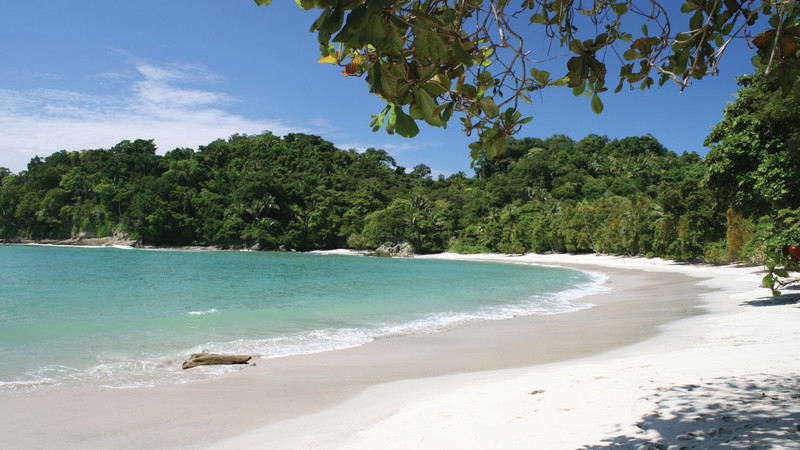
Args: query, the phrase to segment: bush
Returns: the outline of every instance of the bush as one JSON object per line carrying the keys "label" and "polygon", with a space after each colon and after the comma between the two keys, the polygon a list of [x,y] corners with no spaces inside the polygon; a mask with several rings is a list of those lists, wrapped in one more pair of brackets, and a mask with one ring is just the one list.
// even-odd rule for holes
{"label": "bush", "polygon": [[710,262],[728,262],[728,247],[726,241],[718,241],[707,245],[704,252],[704,260]]}
{"label": "bush", "polygon": [[482,245],[470,243],[465,241],[461,239],[456,239],[451,242],[450,246],[447,251],[449,252],[463,254],[485,253],[489,253],[492,251],[490,249]]}

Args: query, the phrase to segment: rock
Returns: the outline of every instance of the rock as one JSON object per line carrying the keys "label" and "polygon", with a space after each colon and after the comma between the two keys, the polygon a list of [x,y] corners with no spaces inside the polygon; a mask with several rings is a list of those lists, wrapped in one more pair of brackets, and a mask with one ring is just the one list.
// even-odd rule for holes
{"label": "rock", "polygon": [[191,355],[189,359],[182,364],[182,369],[187,369],[202,365],[238,364],[247,364],[252,357],[248,355],[229,355],[221,354],[197,353]]}
{"label": "rock", "polygon": [[392,246],[383,245],[379,247],[374,251],[366,254],[367,256],[386,257],[413,257],[414,255],[413,247],[407,242],[406,242]]}
{"label": "rock", "polygon": [[395,251],[396,256],[405,257],[414,257],[414,252],[412,247],[409,243],[405,242],[396,246],[392,249]]}
{"label": "rock", "polygon": [[378,248],[373,252],[367,254],[369,255],[367,256],[386,257],[391,257],[392,255],[390,251],[391,249],[390,247],[382,246]]}

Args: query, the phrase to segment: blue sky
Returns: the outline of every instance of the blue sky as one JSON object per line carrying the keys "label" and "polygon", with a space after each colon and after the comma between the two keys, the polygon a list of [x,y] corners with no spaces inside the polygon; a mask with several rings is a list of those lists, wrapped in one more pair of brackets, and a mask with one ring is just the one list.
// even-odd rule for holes
{"label": "blue sky", "polygon": [[[259,7],[251,0],[142,0],[122,2],[103,0],[45,1],[0,3],[0,165],[18,173],[34,155],[45,156],[59,150],[108,148],[125,139],[154,139],[161,154],[179,146],[193,148],[236,133],[256,134],[268,129],[278,135],[294,132],[317,134],[344,149],[383,148],[406,168],[422,163],[431,167],[434,174],[464,171],[471,175],[468,144],[472,140],[460,131],[455,117],[447,131],[420,125],[422,132],[413,140],[369,130],[370,114],[379,112],[383,105],[360,78],[344,78],[336,66],[317,63],[319,52],[315,34],[307,32],[319,11],[301,11],[292,0],[276,0],[269,7]],[[734,77],[752,71],[748,54],[738,48],[728,54],[721,76],[697,82],[682,94],[674,84],[644,92],[623,90],[620,94],[604,96],[605,110],[600,116],[591,112],[588,99],[572,97],[571,90],[550,90],[523,111],[534,118],[519,136],[545,137],[563,133],[579,139],[591,133],[617,138],[652,134],[670,150],[706,152],[702,144],[711,127],[721,119],[724,106],[736,89]]]}

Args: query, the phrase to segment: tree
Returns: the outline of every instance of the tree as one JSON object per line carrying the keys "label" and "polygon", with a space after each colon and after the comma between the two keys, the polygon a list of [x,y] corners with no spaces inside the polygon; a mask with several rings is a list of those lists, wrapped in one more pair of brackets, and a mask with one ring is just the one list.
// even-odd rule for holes
{"label": "tree", "polygon": [[423,164],[417,164],[413,169],[411,173],[414,176],[421,178],[430,178],[431,174],[431,169],[427,165]]}
{"label": "tree", "polygon": [[[766,81],[769,76],[763,71],[758,71],[755,75],[739,77],[738,99],[726,108],[724,118],[711,132],[705,142],[711,149],[705,159],[708,166],[707,184],[716,197],[728,203],[734,218],[741,214],[752,223],[751,242],[749,252],[753,254],[751,259],[764,262],[768,272],[763,281],[763,286],[771,289],[774,295],[780,295],[779,289],[798,280],[786,280],[789,276],[788,270],[798,270],[798,261],[779,252],[783,246],[800,244],[800,226],[797,221],[800,216],[800,83],[786,93],[778,83]],[[748,224],[739,219],[736,229],[743,228]]]}
{"label": "tree", "polygon": [[[672,80],[684,89],[694,80],[717,74],[720,60],[732,42],[741,38],[754,48],[753,65],[764,68],[767,80],[778,83],[785,96],[796,83],[800,71],[800,4],[793,0],[685,0],[677,14],[673,3],[662,0],[522,0],[515,2],[499,0],[295,0],[301,8],[323,10],[310,29],[318,33],[321,61],[341,65],[346,76],[364,76],[370,90],[388,103],[371,124],[374,131],[382,128],[409,138],[418,134],[417,121],[444,128],[456,113],[466,134],[478,133],[478,141],[470,145],[473,161],[483,157],[492,159],[504,152],[506,139],[532,119],[519,113],[519,101],[530,102],[530,94],[549,86],[564,86],[590,98],[591,109],[599,114],[604,109],[600,95],[616,83],[617,93],[626,85],[643,89]],[[557,46],[569,54],[563,72],[552,76],[546,47]],[[523,31],[530,23],[537,24],[542,36],[551,41],[540,50],[529,43],[542,41]],[[609,67],[620,67],[616,81],[609,78]],[[273,0],[253,0],[260,5],[268,5]]]}
{"label": "tree", "polygon": [[704,143],[711,148],[706,158],[709,170],[707,183],[716,195],[730,203],[739,211],[751,216],[767,215],[786,208],[795,209],[800,207],[800,83],[784,97],[779,87],[769,83],[760,90],[755,90],[765,76],[762,72],[753,76],[739,77],[740,88],[737,100],[726,108],[723,120],[715,126]]}

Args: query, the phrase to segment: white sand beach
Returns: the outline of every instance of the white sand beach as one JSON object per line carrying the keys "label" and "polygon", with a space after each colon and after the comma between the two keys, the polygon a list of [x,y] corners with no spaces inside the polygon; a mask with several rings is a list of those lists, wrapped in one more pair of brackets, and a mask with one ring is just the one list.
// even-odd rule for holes
{"label": "white sand beach", "polygon": [[[268,446],[272,448],[421,449],[461,448],[554,449],[641,448],[800,448],[800,310],[797,291],[788,291],[783,298],[772,299],[767,290],[758,288],[760,269],[688,265],[652,259],[583,255],[532,255],[513,257],[498,255],[439,255],[435,258],[485,259],[608,269],[628,268],[650,273],[681,273],[700,278],[699,284],[711,291],[698,293],[704,313],[664,325],[658,335],[639,343],[579,359],[513,369],[402,381],[371,387],[354,399],[316,414],[271,425],[221,443],[218,448]],[[642,291],[637,293],[642,299],[672,294],[667,291]]]}
{"label": "white sand beach", "polygon": [[605,273],[610,291],[580,299],[598,306],[571,313],[471,323],[446,332],[382,339],[360,347],[312,355],[257,360],[255,365],[211,381],[153,388],[102,390],[81,389],[4,397],[5,418],[0,423],[0,438],[18,448],[120,448],[421,449],[461,448],[548,449],[647,448],[800,448],[800,326],[799,290],[787,290],[785,296],[774,300],[767,290],[759,288],[759,268],[689,265],[651,259],[585,255],[443,255],[428,257],[486,260],[557,265]]}

